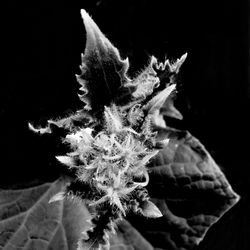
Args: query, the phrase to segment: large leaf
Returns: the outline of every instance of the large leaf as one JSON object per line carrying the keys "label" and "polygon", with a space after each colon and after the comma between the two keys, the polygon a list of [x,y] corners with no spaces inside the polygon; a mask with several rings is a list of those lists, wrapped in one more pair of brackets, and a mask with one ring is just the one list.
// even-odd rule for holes
{"label": "large leaf", "polygon": [[210,155],[199,141],[188,132],[169,129],[163,129],[159,134],[160,137],[169,136],[172,138],[168,146],[160,152],[151,167],[150,183],[148,189],[153,201],[162,212],[163,217],[156,219],[145,219],[141,217],[136,219],[132,215],[130,219],[143,236],[155,247],[168,250],[179,249],[190,249],[199,243],[203,238],[209,228],[214,223],[239,200],[239,196],[233,191],[225,176]]}
{"label": "large leaf", "polygon": [[74,201],[68,200],[49,203],[50,198],[64,188],[65,182],[61,180],[51,183],[47,183],[37,186],[25,189],[15,190],[2,190],[0,193],[0,249],[7,250],[29,250],[46,250],[44,249],[72,250],[76,249],[77,243],[81,233],[86,228],[86,221],[89,217],[88,211],[84,205],[79,201]]}

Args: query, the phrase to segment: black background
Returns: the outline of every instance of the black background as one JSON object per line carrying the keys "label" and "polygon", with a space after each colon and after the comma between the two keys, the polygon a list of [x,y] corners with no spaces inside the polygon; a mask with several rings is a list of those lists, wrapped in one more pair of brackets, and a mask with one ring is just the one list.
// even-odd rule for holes
{"label": "black background", "polygon": [[94,1],[83,1],[74,8],[67,7],[61,3],[56,7],[37,5],[33,7],[19,7],[13,1],[6,12],[3,39],[6,43],[1,50],[8,55],[4,63],[8,68],[2,73],[0,119],[2,128],[1,142],[3,146],[1,153],[1,166],[0,183],[3,188],[36,179],[50,181],[56,177],[58,170],[54,158],[54,145],[28,131],[27,123],[31,122],[36,125],[45,123],[47,119],[65,115],[80,108],[81,104],[77,96],[78,86],[74,74],[79,73],[80,55],[84,50],[85,42],[85,30],[80,15],[80,9],[85,7],[100,28],[120,51],[123,57],[129,57],[131,66],[130,72],[132,76],[146,65],[151,54],[162,60],[179,58],[183,53],[188,52],[188,57],[181,69],[176,105],[184,116],[184,121],[174,124],[181,128],[187,129],[203,143],[225,173],[234,190],[241,195],[241,201],[211,229],[199,249],[248,249],[250,245],[248,241],[250,216],[249,188],[250,122],[249,43],[249,6],[247,1],[204,1],[116,0]]}

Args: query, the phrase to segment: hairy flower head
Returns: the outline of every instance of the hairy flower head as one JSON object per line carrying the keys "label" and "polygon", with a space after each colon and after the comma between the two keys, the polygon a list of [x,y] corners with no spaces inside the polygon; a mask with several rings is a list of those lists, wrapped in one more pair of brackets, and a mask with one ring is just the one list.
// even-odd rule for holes
{"label": "hairy flower head", "polygon": [[[142,120],[140,116],[134,118],[134,122],[131,124],[131,114],[135,107],[133,107],[125,112],[121,110],[118,106],[113,105],[110,107],[105,107],[102,123],[102,128],[98,131],[88,127],[72,133],[68,134],[65,139],[66,143],[70,144],[72,151],[65,156],[58,156],[57,159],[71,168],[75,168],[77,177],[80,181],[90,183],[98,191],[103,194],[101,198],[90,203],[92,206],[101,204],[108,201],[111,205],[116,206],[124,215],[127,208],[125,196],[126,198],[137,188],[141,188],[147,185],[149,180],[148,173],[146,166],[150,159],[155,156],[158,152],[154,147],[153,143],[147,143],[155,137],[149,125],[150,121],[150,116]],[[137,114],[141,112],[137,106]]]}

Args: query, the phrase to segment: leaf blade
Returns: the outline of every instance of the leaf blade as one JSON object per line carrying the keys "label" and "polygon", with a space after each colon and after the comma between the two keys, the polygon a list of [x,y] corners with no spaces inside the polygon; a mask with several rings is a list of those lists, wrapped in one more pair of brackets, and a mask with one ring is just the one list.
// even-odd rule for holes
{"label": "leaf blade", "polygon": [[[130,219],[133,224],[154,247],[171,250],[182,249],[190,249],[199,244],[204,237],[211,226],[215,223],[230,209],[239,201],[239,196],[233,191],[231,186],[223,173],[201,143],[189,133],[180,133],[178,138],[172,139],[166,148],[159,152],[157,157],[150,168],[150,180],[148,188],[149,194],[153,202],[160,210],[164,217],[156,219],[148,220],[141,218],[135,219],[132,215]],[[171,131],[165,130],[165,136],[171,134]]]}
{"label": "leaf blade", "polygon": [[[30,249],[43,250],[52,248],[65,250],[76,249],[76,245],[81,232],[83,231],[86,225],[84,219],[89,217],[88,211],[83,204],[76,201],[72,202],[67,200],[55,202],[51,204],[48,203],[50,198],[55,194],[63,190],[65,186],[65,182],[61,179],[51,183],[45,183],[41,185],[29,188],[17,190],[2,190],[0,194],[0,246],[4,249]],[[83,220],[78,220],[79,216],[83,218]]]}
{"label": "leaf blade", "polygon": [[86,31],[86,45],[84,53],[82,57],[81,74],[76,77],[81,86],[80,91],[81,89],[84,93],[78,97],[85,103],[85,109],[90,110],[95,113],[103,109],[104,106],[108,106],[117,99],[117,97],[125,91],[129,89],[122,86],[129,81],[127,74],[127,72],[129,65],[128,59],[124,60],[122,59],[118,50],[105,36],[89,15],[85,10],[80,10]]}

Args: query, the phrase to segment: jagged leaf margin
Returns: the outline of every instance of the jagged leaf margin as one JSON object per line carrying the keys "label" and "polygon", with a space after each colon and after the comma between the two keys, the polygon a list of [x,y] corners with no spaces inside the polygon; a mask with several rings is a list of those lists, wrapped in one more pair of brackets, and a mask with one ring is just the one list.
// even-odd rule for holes
{"label": "jagged leaf margin", "polygon": [[128,59],[125,60],[121,59],[120,53],[104,35],[96,24],[85,10],[80,10],[86,31],[86,44],[84,54],[82,55],[81,74],[77,75],[77,79],[81,86],[80,90],[84,93],[78,96],[85,104],[84,109],[89,110],[94,114],[102,112],[105,106],[109,106],[113,102],[117,102],[117,97],[123,94],[124,91],[128,91],[128,89],[124,88],[124,84],[130,81],[127,75],[127,71],[129,67]]}

